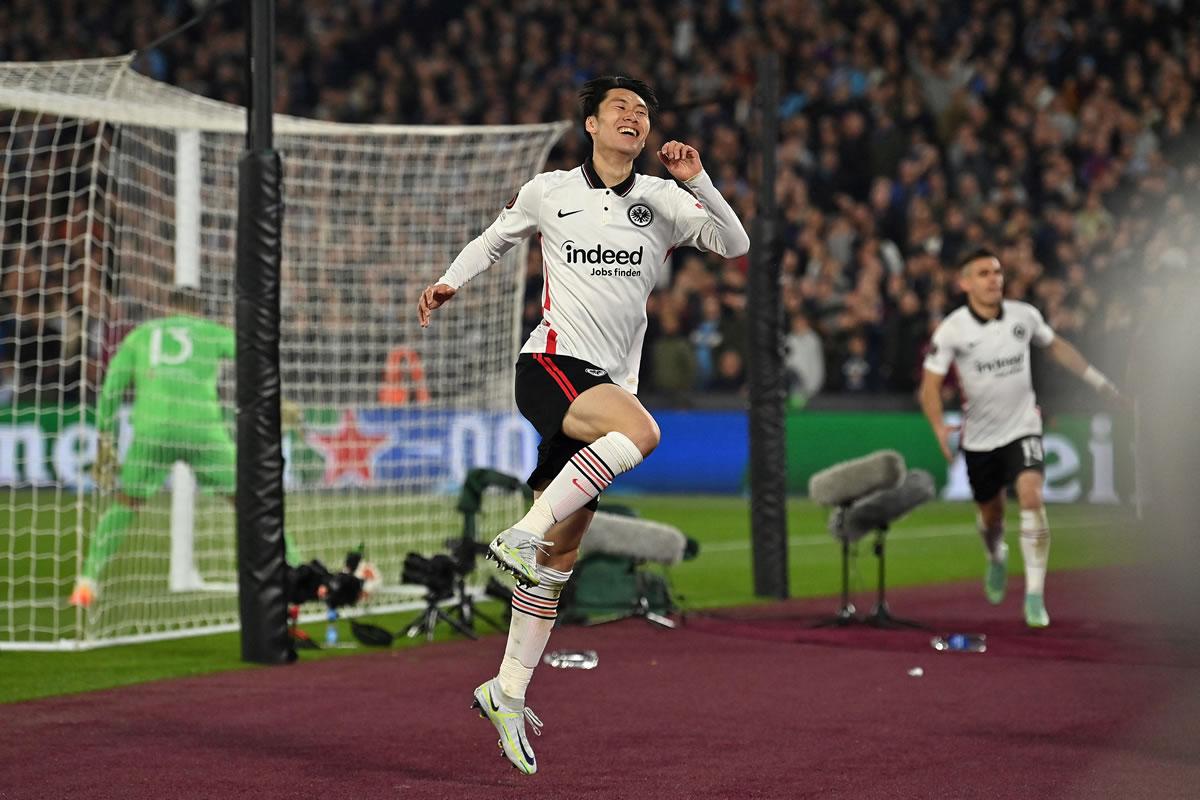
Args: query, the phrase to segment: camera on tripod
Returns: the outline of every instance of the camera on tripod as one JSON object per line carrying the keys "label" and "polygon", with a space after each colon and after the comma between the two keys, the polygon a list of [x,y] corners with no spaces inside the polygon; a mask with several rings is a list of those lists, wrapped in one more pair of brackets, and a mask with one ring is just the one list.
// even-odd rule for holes
{"label": "camera on tripod", "polygon": [[450,555],[440,554],[427,558],[416,552],[409,552],[405,559],[401,577],[401,583],[425,586],[431,599],[437,601],[453,596],[455,575],[460,572],[459,566]]}
{"label": "camera on tripod", "polygon": [[[475,571],[477,557],[487,552],[487,545],[476,541],[476,515],[481,508],[483,492],[489,487],[497,487],[511,492],[520,490],[521,484],[517,478],[493,470],[480,468],[468,472],[458,503],[458,509],[463,515],[463,531],[461,536],[444,542],[448,552],[427,557],[417,552],[409,552],[404,560],[401,583],[423,586],[426,590],[426,608],[407,628],[407,636],[413,637],[423,634],[431,641],[438,621],[448,623],[455,631],[473,639],[477,638],[474,628],[476,617],[499,630],[504,630],[500,624],[475,608],[475,596],[466,588],[466,577]],[[507,603],[511,600],[511,592],[492,577],[483,593]]]}

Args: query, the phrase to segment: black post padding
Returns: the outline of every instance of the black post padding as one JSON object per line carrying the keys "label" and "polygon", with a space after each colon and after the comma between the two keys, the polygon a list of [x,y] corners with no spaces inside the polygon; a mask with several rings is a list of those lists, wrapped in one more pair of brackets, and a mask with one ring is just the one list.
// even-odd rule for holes
{"label": "black post padding", "polygon": [[781,270],[777,244],[777,206],[775,197],[776,151],[778,137],[779,63],[777,54],[767,52],[758,59],[761,177],[756,213],[753,225],[750,274],[748,284],[748,305],[756,311],[750,316],[748,377],[749,397],[751,526],[753,556],[754,590],[757,596],[783,598],[789,597],[788,573],[785,415],[786,395],[783,349],[783,310],[780,287]]}
{"label": "black post padding", "polygon": [[244,661],[267,664],[289,663],[296,660],[287,620],[287,566],[285,557],[283,467],[280,402],[280,271],[282,240],[282,162],[273,145],[272,113],[274,102],[273,67],[275,51],[274,0],[247,0],[249,7],[246,41],[247,109],[247,149],[239,161],[238,226],[236,249],[237,422],[237,547],[242,656]]}
{"label": "black post padding", "polygon": [[279,346],[280,338],[280,260],[282,221],[282,165],[278,152],[271,150],[244,153],[239,162],[239,191],[236,286],[237,378],[237,528],[242,658],[246,661],[271,664],[292,662],[296,656],[288,634],[284,529],[283,457],[281,436]]}

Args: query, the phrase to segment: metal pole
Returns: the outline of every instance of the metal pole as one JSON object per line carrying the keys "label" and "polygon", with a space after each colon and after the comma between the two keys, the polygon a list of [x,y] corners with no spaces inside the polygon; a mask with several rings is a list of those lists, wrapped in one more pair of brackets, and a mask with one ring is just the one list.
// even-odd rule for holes
{"label": "metal pole", "polygon": [[273,148],[274,65],[275,53],[275,0],[250,0],[249,23],[247,29],[249,88],[247,145],[251,152]]}

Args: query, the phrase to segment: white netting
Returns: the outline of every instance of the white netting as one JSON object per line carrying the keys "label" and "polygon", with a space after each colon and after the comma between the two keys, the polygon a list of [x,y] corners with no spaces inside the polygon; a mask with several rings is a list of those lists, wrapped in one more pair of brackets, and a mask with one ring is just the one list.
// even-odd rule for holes
{"label": "white netting", "polygon": [[[244,148],[244,112],[138,76],[123,59],[0,65],[0,214],[4,270],[0,296],[0,494],[6,501],[0,515],[0,648],[125,640],[211,630],[236,623],[233,514],[222,493],[189,496],[190,471],[177,472],[172,489],[156,491],[125,526],[120,545],[99,573],[100,599],[88,614],[68,605],[68,596],[96,528],[114,505],[111,493],[94,491],[87,468],[95,457],[94,405],[115,345],[137,324],[170,314],[178,286],[196,285],[203,318],[232,327],[238,159]],[[477,279],[422,332],[416,322],[415,301],[421,289],[492,219],[520,185],[539,170],[565,125],[446,128],[341,125],[276,116],[276,144],[284,159],[283,323],[282,364],[285,397],[301,405],[306,422],[287,436],[287,530],[302,556],[336,567],[348,550],[362,542],[387,583],[375,602],[392,603],[406,594],[398,586],[402,558],[409,551],[437,552],[463,529],[454,498],[467,467],[490,466],[522,477],[532,461],[535,437],[513,409],[511,371],[519,335],[522,247]],[[480,535],[510,520],[522,504],[517,496],[498,496],[486,502]],[[233,369],[227,364],[220,380],[226,426],[232,431]],[[139,422],[121,411],[120,450],[128,460]],[[180,452],[160,441],[161,460],[145,473],[156,478]]]}

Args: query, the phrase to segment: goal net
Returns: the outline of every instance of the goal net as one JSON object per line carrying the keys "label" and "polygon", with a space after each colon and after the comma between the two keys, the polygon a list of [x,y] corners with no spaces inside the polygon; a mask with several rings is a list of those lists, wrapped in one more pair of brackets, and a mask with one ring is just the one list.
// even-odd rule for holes
{"label": "goal net", "polygon": [[[186,432],[189,421],[202,416],[231,436],[234,429],[234,365],[226,360],[217,375],[217,398],[202,382],[151,408],[138,402],[137,381],[116,407],[114,432],[119,461],[113,486],[93,482],[100,390],[125,337],[156,320],[184,313],[233,328],[238,159],[246,144],[244,111],[140,76],[124,58],[0,65],[0,256],[0,648],[66,648],[212,632],[237,627],[235,528],[222,440]],[[334,570],[360,545],[385,579],[368,610],[409,606],[418,590],[399,583],[407,552],[437,553],[464,530],[456,499],[468,469],[483,466],[524,477],[536,456],[536,436],[515,411],[510,380],[520,329],[526,247],[516,248],[439,313],[425,331],[416,324],[416,298],[467,242],[489,224],[516,190],[540,169],[566,124],[489,127],[415,127],[347,125],[276,116],[276,144],[284,163],[283,320],[281,355],[284,397],[302,409],[302,422],[285,431],[286,527],[293,561],[319,559]],[[211,346],[167,326],[148,339],[153,359],[181,361]],[[486,499],[478,524],[481,537],[511,521],[523,504],[520,495],[499,493]],[[69,603],[72,588],[83,569],[96,576],[98,599],[87,611]]]}

